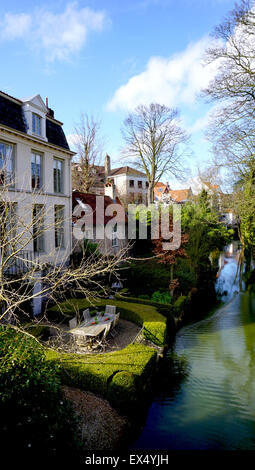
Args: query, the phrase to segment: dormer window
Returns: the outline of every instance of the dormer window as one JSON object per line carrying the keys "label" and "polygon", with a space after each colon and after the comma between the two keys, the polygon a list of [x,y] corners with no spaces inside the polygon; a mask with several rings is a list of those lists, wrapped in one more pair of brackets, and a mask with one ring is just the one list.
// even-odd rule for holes
{"label": "dormer window", "polygon": [[39,135],[40,137],[42,133],[41,130],[41,120],[42,118],[38,115],[34,113],[32,113],[32,131],[33,133]]}
{"label": "dormer window", "polygon": [[27,134],[33,137],[41,140],[48,141],[46,134],[46,117],[48,114],[48,109],[39,94],[34,96],[23,100],[23,104],[22,109],[27,126]]}

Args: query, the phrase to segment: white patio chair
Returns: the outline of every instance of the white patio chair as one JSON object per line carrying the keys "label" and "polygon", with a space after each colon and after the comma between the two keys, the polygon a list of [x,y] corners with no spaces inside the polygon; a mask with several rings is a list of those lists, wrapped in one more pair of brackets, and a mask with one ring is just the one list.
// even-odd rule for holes
{"label": "white patio chair", "polygon": [[106,305],[105,312],[105,314],[115,314],[116,310],[116,306],[108,305]]}
{"label": "white patio chair", "polygon": [[77,325],[77,318],[75,317],[69,321],[69,328],[72,329],[76,327]]}
{"label": "white patio chair", "polygon": [[120,314],[121,313],[117,313],[115,316],[114,320],[112,324],[112,329],[110,333],[111,336],[114,337],[116,336],[117,332],[115,328],[119,320]]}
{"label": "white patio chair", "polygon": [[107,323],[103,334],[103,340],[107,337],[109,333],[112,326],[112,323],[109,323],[108,325]]}
{"label": "white patio chair", "polygon": [[114,320],[113,321],[112,328],[114,329],[119,320],[120,314],[121,313],[117,313],[115,316]]}
{"label": "white patio chair", "polygon": [[92,319],[91,318],[89,311],[89,308],[87,308],[87,309],[83,311],[83,317],[84,321]]}

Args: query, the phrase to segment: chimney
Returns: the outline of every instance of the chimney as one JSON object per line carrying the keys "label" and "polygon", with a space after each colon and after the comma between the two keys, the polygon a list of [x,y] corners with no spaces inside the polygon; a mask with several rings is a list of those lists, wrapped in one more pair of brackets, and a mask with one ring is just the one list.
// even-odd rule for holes
{"label": "chimney", "polygon": [[111,169],[110,156],[107,154],[106,153],[105,160],[105,165],[104,163],[105,169],[105,177],[107,178],[109,176]]}
{"label": "chimney", "polygon": [[48,108],[48,97],[46,97],[45,100],[46,107]]}
{"label": "chimney", "polygon": [[109,196],[115,203],[116,199],[116,187],[114,181],[112,180],[113,181],[108,181],[105,185],[105,196]]}

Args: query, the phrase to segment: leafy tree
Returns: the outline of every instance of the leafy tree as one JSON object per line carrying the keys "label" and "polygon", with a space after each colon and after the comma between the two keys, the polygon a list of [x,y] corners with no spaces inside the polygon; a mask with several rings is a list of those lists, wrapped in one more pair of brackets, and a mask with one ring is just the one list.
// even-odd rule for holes
{"label": "leafy tree", "polygon": [[186,250],[191,269],[195,275],[196,281],[198,281],[200,268],[203,264],[208,265],[210,253],[217,248],[222,249],[230,240],[232,233],[227,230],[218,220],[217,214],[214,210],[210,208],[207,193],[203,190],[199,196],[198,204],[193,203],[183,206],[182,211],[182,228],[188,235],[188,242],[186,248]]}

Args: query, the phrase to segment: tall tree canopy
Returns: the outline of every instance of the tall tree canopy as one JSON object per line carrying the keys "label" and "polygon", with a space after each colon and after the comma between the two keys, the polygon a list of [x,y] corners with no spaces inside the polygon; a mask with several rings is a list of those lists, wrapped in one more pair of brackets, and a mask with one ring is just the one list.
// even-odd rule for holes
{"label": "tall tree canopy", "polygon": [[135,166],[146,174],[149,183],[148,190],[148,203],[153,203],[153,192],[155,184],[159,181],[162,176],[168,173],[179,177],[183,169],[182,164],[182,158],[184,153],[182,144],[186,142],[188,138],[187,134],[181,126],[177,110],[166,107],[157,103],[153,103],[148,106],[140,105],[125,119],[122,131],[126,145],[123,151],[124,155],[130,159]]}

